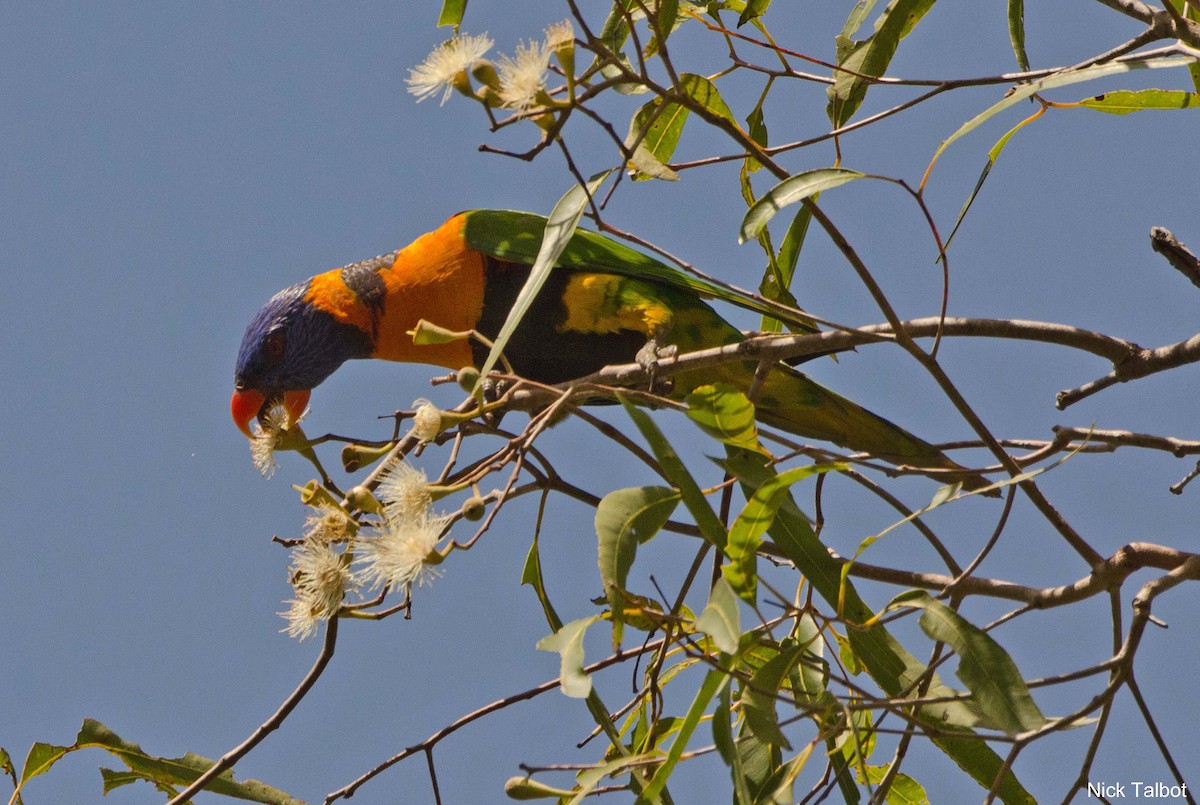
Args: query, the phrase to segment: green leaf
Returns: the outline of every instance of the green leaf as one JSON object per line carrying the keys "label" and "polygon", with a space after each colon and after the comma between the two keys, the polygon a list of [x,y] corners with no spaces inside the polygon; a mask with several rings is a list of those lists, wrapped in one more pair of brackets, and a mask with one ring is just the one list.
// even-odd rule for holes
{"label": "green leaf", "polygon": [[496,364],[509,339],[533,302],[556,262],[572,238],[590,198],[612,171],[611,169],[597,174],[589,179],[585,187],[575,184],[563,195],[546,220],[545,232],[528,277],[507,316],[480,371],[480,383]]}
{"label": "green leaf", "polygon": [[648,48],[648,56],[658,51],[661,42],[665,41],[678,25],[678,10],[679,4],[678,0],[659,0],[657,7],[654,12],[654,25],[657,29],[653,38],[653,49]]}
{"label": "green leaf", "polygon": [[723,577],[713,585],[708,602],[695,624],[696,628],[709,636],[720,650],[729,654],[736,653],[741,636],[740,617],[737,598]]}
{"label": "green leaf", "polygon": [[1008,28],[1011,45],[1019,67],[1023,71],[1029,71],[1030,67],[1025,47],[1024,0],[1008,0],[1007,11]]}
{"label": "green leaf", "polygon": [[773,775],[763,785],[761,794],[755,801],[755,805],[789,805],[797,800],[793,795],[793,786],[794,782],[804,768],[816,743],[810,742],[803,747],[799,753],[785,764],[781,763]]}
{"label": "green leaf", "polygon": [[[796,566],[823,598],[835,607],[841,599],[843,617],[851,623],[864,624],[872,620],[873,612],[859,596],[851,583],[841,584],[841,561],[830,555],[789,495],[780,506],[768,532],[775,544]],[[1003,767],[1003,760],[981,739],[964,728],[975,718],[970,707],[958,702],[923,705],[916,716],[939,730],[933,742],[984,788],[989,788]],[[906,695],[928,669],[913,656],[878,621],[868,628],[850,628],[845,639],[856,661],[861,663],[880,687],[890,696]],[[725,465],[742,483],[748,497],[775,474],[759,455],[745,451],[732,450]],[[1036,802],[1010,771],[1005,773],[998,788],[998,796],[1006,803],[1023,805]],[[955,694],[935,675],[928,691],[931,698]],[[947,731],[948,727],[962,730],[961,737]]]}
{"label": "green leaf", "polygon": [[963,618],[956,612],[921,590],[913,590],[895,597],[886,609],[909,607],[923,609],[919,624],[930,638],[947,644],[959,655],[960,659],[956,675],[966,685],[981,708],[986,721],[991,726],[1012,735],[1042,727],[1048,722],[1034,701],[1016,665],[1002,647],[986,633]]}
{"label": "green leaf", "polygon": [[834,469],[842,469],[845,465],[811,465],[794,468],[775,476],[756,489],[731,527],[726,552],[730,562],[722,568],[723,575],[740,598],[754,605],[756,593],[756,568],[757,552],[763,541],[763,536],[774,520],[778,509],[788,495],[788,491],[793,484],[808,477]]}
{"label": "green leaf", "polygon": [[573,698],[587,698],[592,691],[591,677],[583,671],[584,650],[583,641],[587,628],[600,619],[597,614],[569,622],[552,634],[543,638],[536,644],[536,648],[546,651],[559,653],[561,658],[560,671],[560,687],[564,695]]}
{"label": "green leaf", "polygon": [[522,572],[521,584],[532,586],[543,609],[547,622],[551,629],[556,631],[562,627],[562,622],[549,599],[546,590],[540,564],[539,537],[535,532]]}
{"label": "green leaf", "polygon": [[795,641],[804,650],[792,680],[793,695],[799,707],[812,708],[820,706],[834,706],[837,702],[827,690],[827,684],[829,676],[829,663],[824,657],[825,641],[812,615],[807,612],[798,620]]}
{"label": "green leaf", "polygon": [[637,408],[623,395],[618,394],[618,398],[650,447],[668,480],[678,489],[684,503],[700,531],[703,538],[723,552],[727,541],[727,534],[724,527],[677,453],[647,413]]}
{"label": "green leaf", "polygon": [[731,110],[723,99],[715,84],[703,76],[690,73],[684,73],[679,76],[679,88],[684,94],[700,107],[698,111],[712,117],[720,118],[732,124],[738,131],[742,130]]}
{"label": "green leaf", "polygon": [[634,148],[632,162],[636,172],[634,176],[635,181],[651,178],[677,180],[679,175],[666,166],[677,146],[684,126],[690,113],[687,108],[675,102],[668,102],[659,96],[641,107],[631,120],[625,146]]}
{"label": "green leaf", "polygon": [[438,27],[449,26],[453,26],[456,30],[461,24],[467,3],[467,0],[443,0],[442,6],[437,23]]}
{"label": "green leaf", "polygon": [[[147,781],[164,791],[191,783],[215,764],[212,760],[189,753],[177,758],[165,758],[148,755],[137,744],[125,741],[98,721],[85,719],[73,745],[68,747],[37,743],[31,749],[22,772],[20,786],[49,770],[66,753],[88,748],[103,749],[118,758],[130,769],[129,773],[109,771],[101,776],[108,791],[110,786],[124,785],[139,779]],[[300,801],[277,789],[255,780],[234,781],[232,771],[226,771],[206,785],[204,790],[225,796],[274,805],[304,805]]]}
{"label": "green leaf", "polygon": [[876,0],[857,0],[841,31],[836,38],[838,41],[849,41],[858,31],[875,5]]}
{"label": "green leaf", "polygon": [[[746,118],[747,132],[751,140],[761,147],[766,148],[769,143],[769,135],[763,111],[763,105],[767,98],[774,80],[771,76],[765,84],[757,103]],[[744,162],[743,172],[744,176],[757,171],[761,168],[761,163],[755,158],[747,156]]]}
{"label": "green leaf", "polygon": [[60,746],[38,742],[31,746],[20,775],[21,784],[48,771],[52,766],[68,752],[73,751],[74,747]]}
{"label": "green leaf", "polygon": [[739,28],[749,21],[759,18],[765,13],[772,0],[747,0],[745,7],[739,16],[737,26]]}
{"label": "green leaf", "polygon": [[952,144],[998,114],[1038,93],[1055,88],[1126,73],[1140,69],[1163,69],[1188,66],[1194,62],[1192,57],[1157,57],[1116,63],[1108,62],[1076,70],[1069,70],[1011,88],[1002,99],[962,125],[938,147],[933,158],[933,162]]}
{"label": "green leaf", "polygon": [[712,717],[712,728],[715,745],[720,756],[730,770],[735,803],[748,803],[753,801],[743,763],[741,736],[735,741],[732,726],[732,707],[730,686],[726,685],[721,688]]}
{"label": "green leaf", "polygon": [[[888,805],[929,805],[928,796],[923,787],[911,777],[903,773],[898,773],[893,779],[891,786],[885,794],[885,798]],[[882,782],[890,769],[890,764],[885,764],[881,766],[865,766],[865,781],[876,786]],[[859,781],[864,781],[863,767],[858,768]]]}
{"label": "green leaf", "polygon": [[[631,162],[635,170],[634,180],[652,179],[678,180],[678,175],[666,165],[674,154],[691,111],[688,106],[680,102],[659,97],[643,105],[631,120],[625,145],[634,149]],[[731,112],[714,84],[705,77],[685,72],[679,79],[679,90],[710,114],[736,123]]]}
{"label": "green leaf", "polygon": [[750,729],[747,723],[743,721],[738,737],[738,745],[739,766],[743,771],[751,796],[741,801],[752,802],[758,805],[791,805],[795,801],[791,796],[781,797],[775,781],[782,763],[782,751],[779,746],[762,740]]}
{"label": "green leaf", "polygon": [[825,190],[833,188],[857,179],[868,178],[866,174],[842,168],[823,168],[803,172],[783,180],[750,207],[743,219],[739,234],[739,244],[755,238],[775,215],[786,206],[799,202]]}
{"label": "green leaf", "polygon": [[604,763],[599,766],[583,770],[577,776],[577,786],[571,798],[561,800],[567,805],[581,805],[591,795],[604,779],[617,774],[628,767],[638,765],[647,766],[647,762],[661,757],[661,753],[656,752],[638,755],[626,755]]}
{"label": "green leaf", "polygon": [[695,729],[707,710],[709,703],[722,687],[728,684],[729,677],[720,670],[712,669],[706,676],[686,714],[665,761],[656,769],[653,777],[641,793],[638,801],[654,801],[662,793],[670,776],[683,753]]}
{"label": "green leaf", "polygon": [[838,65],[841,69],[834,71],[834,84],[827,89],[828,100],[827,113],[834,128],[839,128],[847,122],[860,107],[872,78],[884,75],[902,39],[906,37],[934,4],[934,0],[892,0],[876,20],[874,33],[865,40],[854,42],[842,37],[838,39]]}
{"label": "green leaf", "polygon": [[595,525],[599,540],[598,553],[601,577],[607,590],[610,585],[625,590],[627,575],[639,544],[643,544],[655,535],[667,521],[680,500],[679,494],[673,487],[645,486],[615,490],[604,497],[596,508]]}
{"label": "green leaf", "polygon": [[599,568],[613,623],[613,644],[619,645],[622,638],[625,613],[630,595],[626,590],[627,575],[636,555],[637,546],[646,542],[660,530],[679,503],[680,495],[675,489],[667,487],[646,486],[616,490],[605,496],[597,506],[594,522],[599,541],[598,552]]}
{"label": "green leaf", "polygon": [[1137,91],[1125,90],[1117,90],[1092,97],[1078,102],[1081,106],[1110,114],[1123,115],[1138,111],[1200,108],[1200,93],[1180,90],[1146,89]]}
{"label": "green leaf", "polygon": [[779,691],[785,679],[789,676],[805,649],[801,646],[793,645],[780,650],[775,656],[754,673],[750,681],[742,690],[742,707],[748,726],[759,739],[772,745],[790,750],[790,745],[779,727],[776,707]]}
{"label": "green leaf", "polygon": [[730,690],[729,686],[724,686],[719,694],[717,706],[712,716],[712,727],[714,738],[714,744],[723,761],[732,769],[737,762],[737,751],[732,731],[732,707]]}
{"label": "green leaf", "polygon": [[[105,795],[118,788],[144,780],[142,776],[132,772],[115,770],[104,767],[100,767],[102,782],[102,790]],[[155,785],[163,793],[172,796],[177,792],[174,787],[158,784],[153,781],[148,781]]]}
{"label": "green leaf", "polygon": [[766,453],[758,438],[754,406],[742,391],[731,384],[719,383],[697,387],[684,399],[688,406],[687,413],[690,419],[711,436],[728,445]]}

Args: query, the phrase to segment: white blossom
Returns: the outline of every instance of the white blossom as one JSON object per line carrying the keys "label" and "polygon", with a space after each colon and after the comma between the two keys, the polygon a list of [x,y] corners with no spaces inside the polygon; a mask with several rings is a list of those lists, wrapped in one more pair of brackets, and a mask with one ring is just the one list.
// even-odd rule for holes
{"label": "white blossom", "polygon": [[357,587],[357,581],[338,552],[334,551],[328,542],[307,538],[292,551],[290,573],[295,597],[287,602],[289,610],[279,613],[289,624],[282,630],[292,637],[302,640],[314,635],[320,623],[337,615],[345,590]]}
{"label": "white blossom", "polygon": [[447,519],[440,517],[400,520],[389,520],[385,517],[375,536],[359,539],[356,544],[356,564],[363,566],[359,574],[364,583],[374,590],[385,585],[392,589],[409,588],[414,583],[426,583],[438,574],[427,560],[446,526]]}
{"label": "white blossom", "polygon": [[386,466],[385,472],[376,489],[376,494],[383,506],[385,517],[390,521],[417,520],[428,519],[432,498],[425,473],[398,457]]}
{"label": "white blossom", "polygon": [[545,77],[551,50],[544,42],[519,43],[514,56],[502,56],[497,64],[501,86],[499,95],[505,106],[513,109],[524,110],[536,105],[538,94],[545,89]]}
{"label": "white blossom", "polygon": [[574,32],[572,23],[568,20],[565,20],[551,24],[546,30],[546,48],[551,51],[574,40]]}
{"label": "white blossom", "polygon": [[460,74],[482,58],[494,43],[486,34],[457,36],[443,43],[433,50],[421,64],[409,70],[409,75],[406,81],[410,93],[416,96],[419,102],[443,92],[440,103],[444,104],[453,90],[455,81]]}
{"label": "white blossom", "polygon": [[427,399],[419,399],[414,402],[415,412],[412,423],[412,433],[422,442],[427,443],[435,440],[442,430],[442,412]]}

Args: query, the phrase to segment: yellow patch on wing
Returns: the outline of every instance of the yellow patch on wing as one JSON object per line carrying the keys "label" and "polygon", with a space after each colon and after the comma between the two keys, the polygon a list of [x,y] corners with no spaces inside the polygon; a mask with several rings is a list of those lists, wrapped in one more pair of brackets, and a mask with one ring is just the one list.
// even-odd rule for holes
{"label": "yellow patch on wing", "polygon": [[564,292],[564,300],[567,316],[559,329],[579,332],[614,333],[625,330],[643,333],[649,338],[658,335],[670,327],[674,315],[670,306],[656,295],[652,286],[627,277],[609,274],[579,273],[571,277]]}

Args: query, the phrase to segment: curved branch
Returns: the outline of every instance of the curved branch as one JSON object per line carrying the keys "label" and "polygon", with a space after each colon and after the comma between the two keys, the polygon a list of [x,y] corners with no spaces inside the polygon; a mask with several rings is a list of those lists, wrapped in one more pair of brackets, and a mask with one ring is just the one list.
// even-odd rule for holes
{"label": "curved branch", "polygon": [[318,680],[334,653],[336,643],[338,620],[335,616],[328,621],[323,645],[315,663],[298,686],[271,717],[259,727],[242,743],[225,754],[191,784],[167,803],[167,805],[181,805],[188,802],[218,776],[235,765],[238,761],[252,750],[273,731],[277,729]]}

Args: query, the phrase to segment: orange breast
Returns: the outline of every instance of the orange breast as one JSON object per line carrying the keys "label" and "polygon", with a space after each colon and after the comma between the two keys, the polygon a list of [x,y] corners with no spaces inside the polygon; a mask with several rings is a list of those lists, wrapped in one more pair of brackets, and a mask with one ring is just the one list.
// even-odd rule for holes
{"label": "orange breast", "polygon": [[468,247],[463,236],[464,220],[463,216],[454,216],[437,229],[420,237],[398,253],[392,266],[379,271],[386,289],[383,314],[378,324],[373,357],[389,360],[425,363],[456,369],[473,364],[470,343],[464,340],[444,344],[415,346],[409,333],[421,318],[448,330],[465,331],[474,327],[482,312],[484,296],[484,261],[482,255]]}

